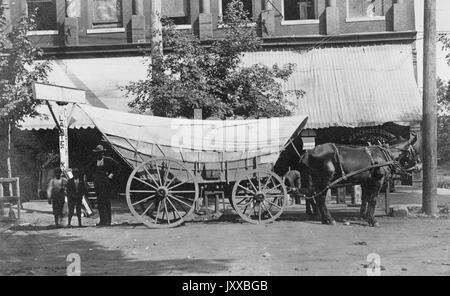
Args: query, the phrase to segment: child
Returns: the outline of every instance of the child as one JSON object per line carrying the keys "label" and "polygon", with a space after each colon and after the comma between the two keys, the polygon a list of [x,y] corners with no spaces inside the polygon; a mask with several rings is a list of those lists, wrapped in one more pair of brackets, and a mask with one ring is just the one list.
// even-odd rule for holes
{"label": "child", "polygon": [[[298,203],[300,200],[300,195],[313,195],[311,191],[311,182],[308,175],[304,172],[303,176],[299,171],[295,170],[291,170],[284,176],[285,180],[285,184],[287,187],[289,194],[295,198]],[[314,199],[306,199],[306,213],[310,218],[314,218],[319,216],[318,209]]]}
{"label": "child", "polygon": [[78,226],[82,228],[81,216],[81,212],[82,200],[87,191],[87,187],[84,181],[81,177],[78,169],[74,168],[72,172],[73,174],[73,178],[69,180],[67,185],[68,205],[69,212],[68,215],[68,227],[71,227],[71,221],[74,213],[74,209],[76,208],[78,220]]}
{"label": "child", "polygon": [[53,179],[50,180],[47,191],[47,196],[49,201],[52,205],[56,228],[60,228],[60,221],[62,221],[63,213],[63,209],[65,201],[65,181],[62,177],[62,172],[60,168],[55,169],[55,175]]}

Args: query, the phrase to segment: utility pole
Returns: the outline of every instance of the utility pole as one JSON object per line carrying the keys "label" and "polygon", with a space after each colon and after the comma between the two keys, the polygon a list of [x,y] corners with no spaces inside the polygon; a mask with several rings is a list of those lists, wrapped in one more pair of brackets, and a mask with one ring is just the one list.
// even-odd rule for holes
{"label": "utility pole", "polygon": [[423,167],[424,171],[423,178],[423,199],[422,203],[423,211],[429,215],[436,215],[438,211],[437,204],[437,108],[436,99],[437,95],[436,72],[436,0],[424,0],[424,66],[423,105]]}
{"label": "utility pole", "polygon": [[162,63],[163,57],[163,46],[161,16],[162,7],[161,4],[161,0],[152,0],[151,3],[151,48],[152,68],[152,72],[157,72],[161,70]]}

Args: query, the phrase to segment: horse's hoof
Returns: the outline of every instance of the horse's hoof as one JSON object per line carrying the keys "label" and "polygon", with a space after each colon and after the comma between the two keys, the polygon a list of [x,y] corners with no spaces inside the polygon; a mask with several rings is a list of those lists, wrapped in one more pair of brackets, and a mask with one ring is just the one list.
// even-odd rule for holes
{"label": "horse's hoof", "polygon": [[322,224],[326,225],[335,226],[336,224],[335,220],[331,219],[333,220],[322,220]]}
{"label": "horse's hoof", "polygon": [[376,228],[380,227],[380,223],[378,222],[369,222],[369,226]]}

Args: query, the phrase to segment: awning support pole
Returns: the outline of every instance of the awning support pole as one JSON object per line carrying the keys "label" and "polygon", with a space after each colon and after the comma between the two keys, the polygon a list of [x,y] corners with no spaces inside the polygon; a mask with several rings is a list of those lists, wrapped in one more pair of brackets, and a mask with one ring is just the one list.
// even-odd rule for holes
{"label": "awning support pole", "polygon": [[62,128],[60,126],[58,121],[50,104],[48,101],[45,101],[47,106],[48,106],[49,109],[55,123],[61,135],[63,133]]}

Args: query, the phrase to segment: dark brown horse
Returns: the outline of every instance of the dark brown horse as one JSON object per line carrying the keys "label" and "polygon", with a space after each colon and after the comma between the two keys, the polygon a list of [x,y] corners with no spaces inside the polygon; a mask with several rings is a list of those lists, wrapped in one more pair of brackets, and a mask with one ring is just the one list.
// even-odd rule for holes
{"label": "dark brown horse", "polygon": [[[310,196],[312,195],[311,188],[312,181],[310,175],[306,174],[306,170],[302,167],[302,163],[300,161],[301,157],[305,154],[305,150],[303,148],[303,139],[299,136],[293,139],[286,145],[284,150],[282,151],[273,168],[274,172],[281,177],[285,177],[285,185],[289,188],[297,188],[298,193]],[[307,214],[310,218],[314,218],[318,216],[318,209],[314,200],[315,199],[306,199],[306,210]],[[293,172],[294,171],[300,172],[300,180],[298,180],[298,176],[294,178],[291,177],[289,172]]]}
{"label": "dark brown horse", "polygon": [[[300,160],[300,170],[303,175],[310,175],[314,192],[320,193],[324,192],[315,198],[322,218],[322,223],[335,225],[335,221],[331,216],[326,206],[324,190],[334,181],[350,173],[370,167],[377,164],[394,163],[386,166],[376,167],[346,179],[345,183],[362,185],[362,199],[361,216],[367,220],[370,226],[377,226],[379,225],[374,216],[376,202],[376,198],[383,184],[394,174],[418,168],[417,164],[419,161],[416,151],[413,146],[418,138],[415,135],[412,139],[391,147],[376,146],[362,147],[357,147],[338,145],[329,143],[317,146],[303,155]],[[298,160],[293,155],[293,162]]]}

